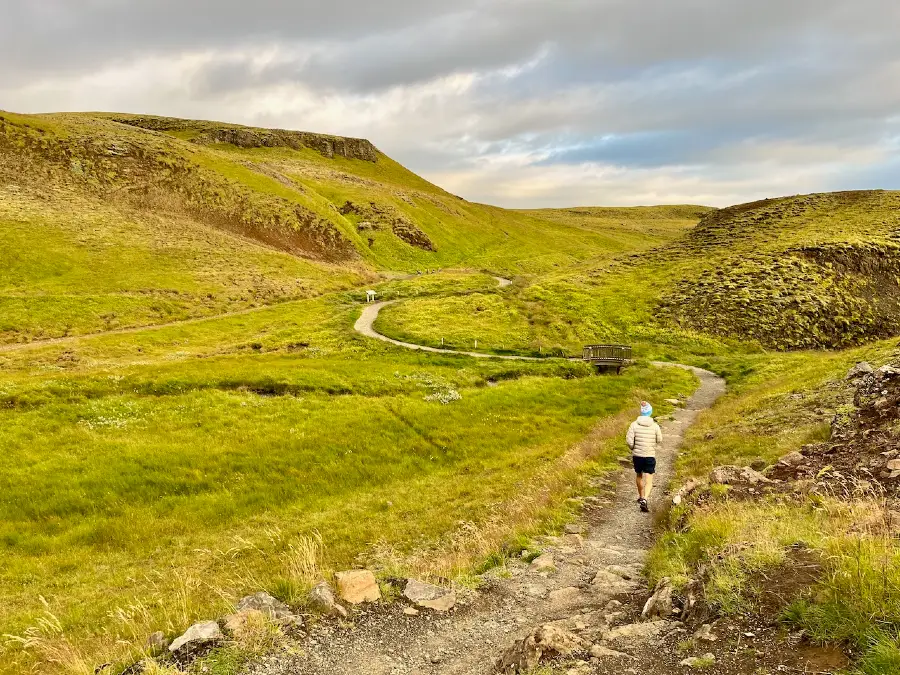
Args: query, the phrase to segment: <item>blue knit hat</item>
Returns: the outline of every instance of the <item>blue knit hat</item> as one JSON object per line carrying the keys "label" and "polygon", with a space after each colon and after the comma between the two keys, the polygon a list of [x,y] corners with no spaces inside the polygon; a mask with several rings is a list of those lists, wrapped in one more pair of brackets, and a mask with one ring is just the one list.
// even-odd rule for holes
{"label": "blue knit hat", "polygon": [[646,401],[641,401],[640,412],[641,416],[651,416],[653,412],[652,406]]}

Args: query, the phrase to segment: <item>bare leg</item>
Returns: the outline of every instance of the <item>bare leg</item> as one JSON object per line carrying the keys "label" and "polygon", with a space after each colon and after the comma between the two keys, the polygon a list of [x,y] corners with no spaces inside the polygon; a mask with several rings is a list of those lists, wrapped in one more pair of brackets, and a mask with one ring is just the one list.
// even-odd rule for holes
{"label": "bare leg", "polygon": [[649,474],[644,474],[644,497],[649,500],[652,493],[653,487],[654,474]]}
{"label": "bare leg", "polygon": [[639,496],[639,498],[644,498],[644,474],[636,474],[636,484]]}

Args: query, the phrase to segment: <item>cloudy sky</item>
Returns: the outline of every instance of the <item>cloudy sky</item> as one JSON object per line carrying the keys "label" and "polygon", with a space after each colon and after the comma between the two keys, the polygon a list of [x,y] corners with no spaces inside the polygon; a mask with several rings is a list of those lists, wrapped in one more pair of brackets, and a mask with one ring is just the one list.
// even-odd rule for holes
{"label": "cloudy sky", "polygon": [[0,109],[16,111],[109,110],[201,118],[367,137],[385,152],[440,185],[471,200],[518,207],[612,204],[693,203],[724,205],[767,196],[842,189],[900,187],[900,1],[884,0],[326,0],[0,0]]}

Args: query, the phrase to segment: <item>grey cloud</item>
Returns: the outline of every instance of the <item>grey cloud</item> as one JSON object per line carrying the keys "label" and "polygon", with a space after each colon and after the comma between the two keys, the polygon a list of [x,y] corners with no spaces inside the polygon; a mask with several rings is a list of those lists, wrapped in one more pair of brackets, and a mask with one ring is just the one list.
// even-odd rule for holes
{"label": "grey cloud", "polygon": [[[717,173],[759,171],[760,153],[772,152],[767,161],[785,166],[828,161],[862,151],[888,158],[853,170],[858,182],[882,176],[888,183],[896,168],[900,82],[900,4],[892,0],[756,0],[631,0],[412,0],[301,2],[213,0],[0,0],[0,58],[8,66],[0,71],[1,106],[15,109],[17,93],[28,83],[52,82],[48,87],[66,87],[64,79],[150,56],[165,58],[198,53],[206,60],[174,91],[161,96],[154,112],[236,111],[244,120],[279,120],[278,125],[308,127],[301,111],[261,111],[240,102],[278,88],[369,107],[386,104],[397,91],[421,94],[427,84],[456,73],[472,76],[472,84],[457,92],[406,97],[395,119],[371,121],[368,127],[352,126],[346,132],[366,136],[416,170],[466,172],[485,158],[518,156],[544,167],[605,164],[642,171],[658,168],[715,165]],[[339,122],[325,119],[329,131],[340,133]]]}

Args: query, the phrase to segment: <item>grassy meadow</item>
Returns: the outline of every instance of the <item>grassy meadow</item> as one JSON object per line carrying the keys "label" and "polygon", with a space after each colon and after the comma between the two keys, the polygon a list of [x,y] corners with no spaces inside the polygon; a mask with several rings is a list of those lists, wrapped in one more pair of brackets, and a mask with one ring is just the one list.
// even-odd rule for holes
{"label": "grassy meadow", "polygon": [[[43,597],[68,637],[87,650],[91,642],[108,647],[126,631],[179,630],[172,606],[189,601],[192,619],[222,608],[229,598],[263,587],[295,603],[303,596],[285,567],[291,543],[318,530],[333,568],[345,567],[379,543],[404,552],[434,544],[464,521],[485,522],[504,505],[528,498],[532,480],[556,462],[600,420],[615,418],[642,397],[662,398],[691,390],[691,377],[678,371],[637,368],[620,377],[594,377],[586,366],[557,360],[535,363],[484,362],[460,357],[410,354],[364,342],[342,350],[339,336],[322,353],[281,351],[269,342],[264,349],[197,358],[186,354],[174,361],[154,353],[162,329],[126,335],[81,338],[75,354],[101,352],[109,359],[101,366],[76,359],[70,369],[12,371],[1,386],[2,511],[0,535],[5,561],[0,586],[0,622],[5,633],[20,634],[41,614]],[[565,488],[508,528],[507,534],[534,526],[564,502]],[[180,333],[228,335],[202,323],[169,328]],[[32,364],[58,345],[7,354]],[[141,614],[121,623],[110,618],[136,605]],[[16,668],[27,658],[12,645],[6,656]],[[310,300],[264,310],[288,314]],[[121,351],[91,344],[117,340]],[[570,484],[583,466],[568,473]],[[294,337],[316,339],[300,331]],[[463,570],[439,570],[449,576]]]}

